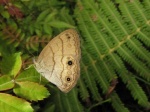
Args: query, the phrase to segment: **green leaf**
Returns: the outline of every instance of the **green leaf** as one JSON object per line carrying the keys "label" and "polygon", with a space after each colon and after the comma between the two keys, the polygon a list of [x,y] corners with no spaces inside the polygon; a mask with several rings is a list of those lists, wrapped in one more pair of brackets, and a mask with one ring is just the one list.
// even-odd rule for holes
{"label": "green leaf", "polygon": [[14,93],[21,97],[22,97],[31,101],[34,101],[41,100],[49,96],[50,95],[49,92],[44,86],[40,85],[37,83],[27,81],[25,82],[17,82],[18,85],[15,89],[14,87],[14,91],[13,89]]}
{"label": "green leaf", "polygon": [[38,36],[42,36],[42,34],[41,30],[37,29],[35,29],[35,31]]}
{"label": "green leaf", "polygon": [[46,23],[43,25],[43,28],[45,32],[46,33],[50,35],[51,37],[52,35],[52,29],[50,25]]}
{"label": "green leaf", "polygon": [[37,82],[41,84],[45,84],[49,82],[48,81],[38,73],[34,67],[35,66],[31,66],[29,67],[18,75],[15,80],[18,82],[26,81]]}
{"label": "green leaf", "polygon": [[4,75],[0,77],[0,91],[6,90],[10,89],[14,87],[14,83],[13,79],[9,76],[8,75]]}
{"label": "green leaf", "polygon": [[4,11],[2,12],[1,13],[1,14],[4,18],[9,19],[10,17],[10,13],[9,15],[8,11]]}
{"label": "green leaf", "polygon": [[44,11],[38,16],[38,17],[36,21],[36,22],[40,22],[43,21],[50,12],[50,10],[48,9]]}
{"label": "green leaf", "polygon": [[56,21],[52,21],[48,24],[51,25],[52,27],[59,28],[76,28],[74,26],[67,23],[61,21],[55,20]]}
{"label": "green leaf", "polygon": [[26,101],[22,99],[12,96],[8,94],[0,93],[0,112],[33,112],[33,110],[29,102]]}
{"label": "green leaf", "polygon": [[17,75],[21,68],[22,62],[20,54],[20,52],[18,53],[12,54],[5,56],[7,55],[3,56],[2,63],[1,62],[2,69],[1,67],[2,74],[7,74],[15,77]]}
{"label": "green leaf", "polygon": [[46,15],[46,17],[44,21],[44,23],[46,23],[52,21],[52,20],[55,16],[57,13],[58,12],[54,11],[50,13],[51,14]]}

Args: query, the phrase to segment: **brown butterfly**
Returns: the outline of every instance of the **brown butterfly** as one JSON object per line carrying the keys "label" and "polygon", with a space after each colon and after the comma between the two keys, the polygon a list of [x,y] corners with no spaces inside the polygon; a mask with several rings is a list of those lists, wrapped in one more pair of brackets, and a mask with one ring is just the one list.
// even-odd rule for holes
{"label": "brown butterfly", "polygon": [[38,61],[34,61],[36,70],[40,73],[49,81],[57,86],[61,91],[66,92],[70,91],[76,84],[78,79],[80,75],[80,63],[79,63],[81,55],[80,45],[80,41],[79,36],[76,30],[72,29],[70,29],[61,33],[57,36],[52,39],[45,47],[40,54],[37,60]]}

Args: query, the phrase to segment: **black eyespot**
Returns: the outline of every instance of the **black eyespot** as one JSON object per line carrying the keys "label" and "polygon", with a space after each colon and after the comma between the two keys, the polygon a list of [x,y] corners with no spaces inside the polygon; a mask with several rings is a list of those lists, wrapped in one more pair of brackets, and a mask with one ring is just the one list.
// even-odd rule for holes
{"label": "black eyespot", "polygon": [[72,80],[72,78],[71,77],[67,75],[65,78],[66,82],[71,82]]}
{"label": "black eyespot", "polygon": [[74,63],[72,61],[68,61],[68,65],[72,65]]}
{"label": "black eyespot", "polygon": [[67,80],[68,81],[72,80],[68,77]]}
{"label": "black eyespot", "polygon": [[72,38],[68,35],[70,34],[66,34],[67,38],[69,39]]}

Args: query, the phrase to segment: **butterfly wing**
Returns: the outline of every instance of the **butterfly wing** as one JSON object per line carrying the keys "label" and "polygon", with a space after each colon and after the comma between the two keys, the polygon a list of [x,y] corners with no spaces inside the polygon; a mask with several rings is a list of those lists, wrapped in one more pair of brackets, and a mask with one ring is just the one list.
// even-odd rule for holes
{"label": "butterfly wing", "polygon": [[66,92],[70,91],[75,85],[80,75],[80,65],[79,63],[81,55],[80,45],[80,41],[78,33],[73,29],[69,29],[61,33],[50,41],[42,51],[39,56],[37,62],[35,62],[35,66],[38,72],[42,74],[45,78],[57,86],[61,91]]}

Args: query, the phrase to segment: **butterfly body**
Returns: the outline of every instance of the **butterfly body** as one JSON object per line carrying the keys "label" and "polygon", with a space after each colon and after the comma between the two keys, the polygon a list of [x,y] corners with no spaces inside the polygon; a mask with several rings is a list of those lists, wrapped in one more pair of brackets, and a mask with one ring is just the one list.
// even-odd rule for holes
{"label": "butterfly body", "polygon": [[80,41],[78,33],[73,29],[69,29],[61,33],[57,36],[52,39],[45,47],[40,54],[36,62],[35,61],[35,66],[36,70],[40,73],[48,80],[57,86],[61,91],[66,92],[70,91],[75,85],[80,75],[80,65],[79,63],[81,55],[80,45]]}

